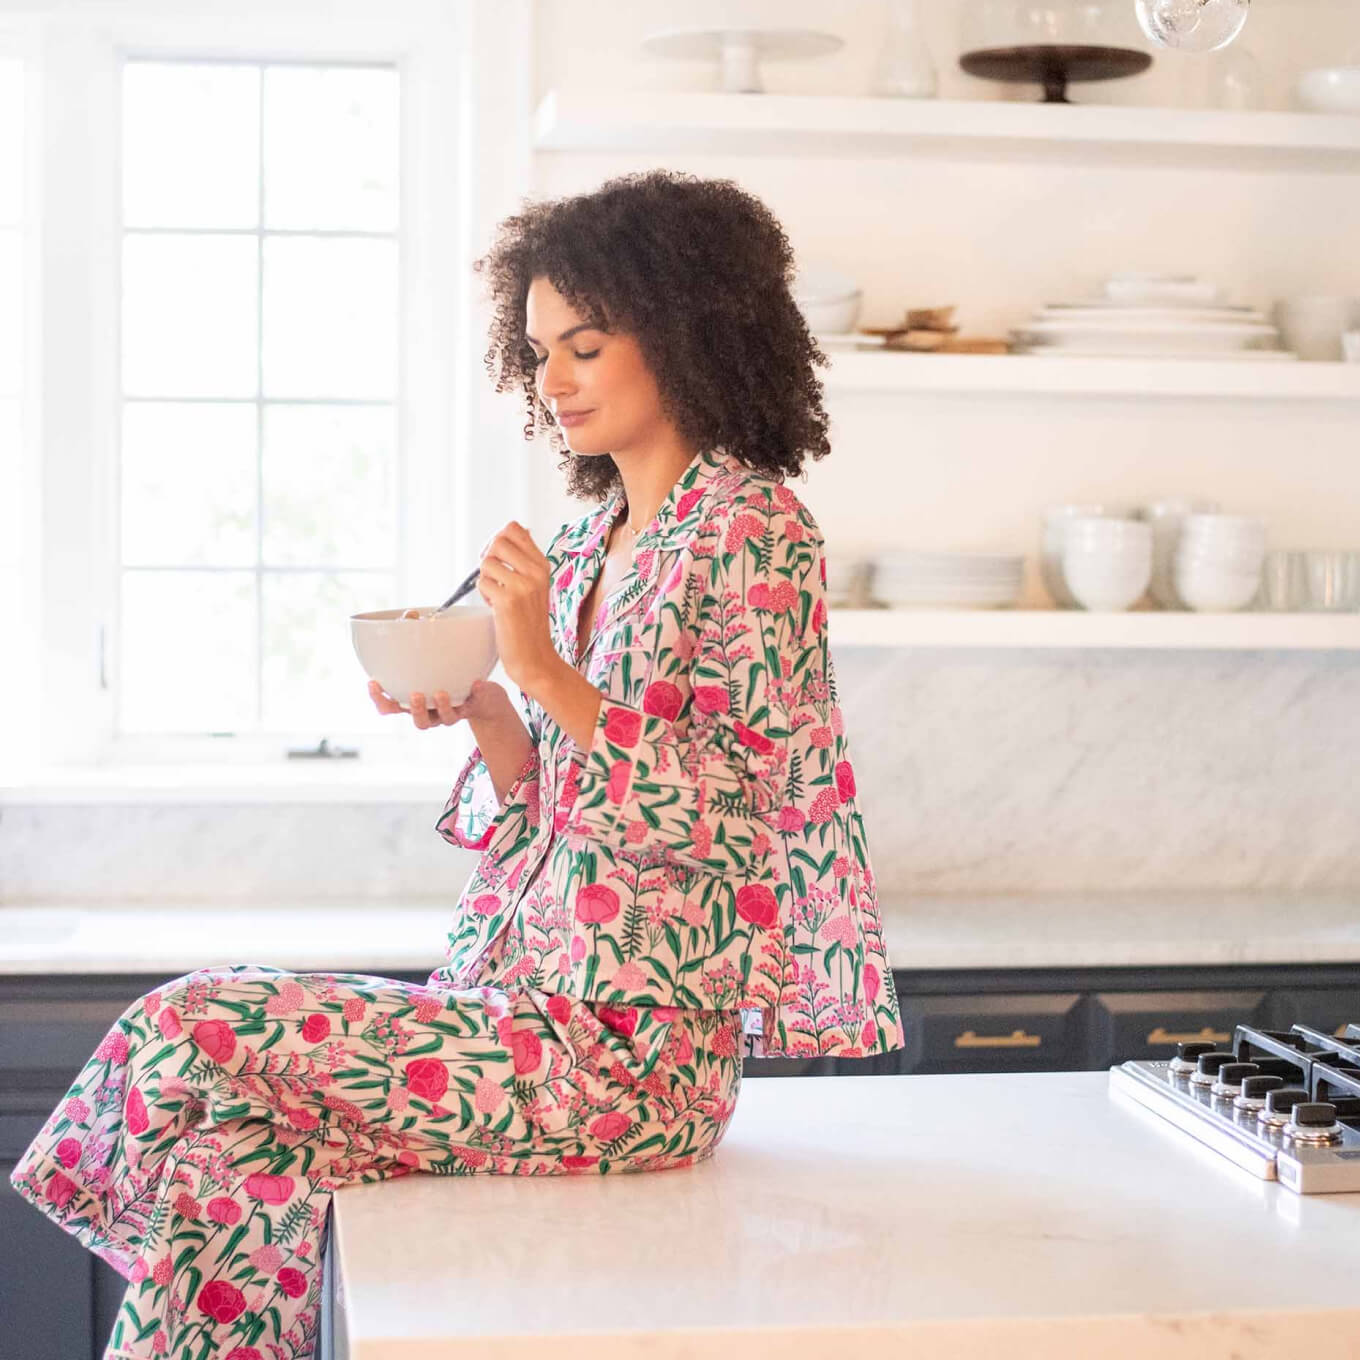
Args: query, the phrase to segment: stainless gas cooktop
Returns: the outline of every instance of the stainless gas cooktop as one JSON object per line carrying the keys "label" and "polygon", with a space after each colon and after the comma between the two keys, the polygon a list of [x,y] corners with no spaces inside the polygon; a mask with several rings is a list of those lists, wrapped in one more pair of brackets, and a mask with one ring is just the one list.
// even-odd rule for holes
{"label": "stainless gas cooktop", "polygon": [[1176,1057],[1168,1061],[1130,1061],[1110,1069],[1110,1084],[1255,1175],[1277,1180],[1296,1193],[1360,1192],[1360,1023],[1351,1023],[1330,1034],[1299,1023],[1286,1032],[1238,1025],[1229,1050],[1204,1042],[1179,1043]]}

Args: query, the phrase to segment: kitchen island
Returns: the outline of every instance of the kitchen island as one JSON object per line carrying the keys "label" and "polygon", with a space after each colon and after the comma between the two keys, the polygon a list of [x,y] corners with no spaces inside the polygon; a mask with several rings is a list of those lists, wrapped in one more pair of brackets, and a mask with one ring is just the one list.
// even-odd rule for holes
{"label": "kitchen island", "polygon": [[732,1124],[714,1159],[694,1167],[652,1174],[534,1179],[413,1176],[337,1192],[327,1270],[334,1328],[327,1352],[343,1360],[634,1360],[765,1360],[855,1355],[1031,1360],[1101,1356],[1103,1360],[1292,1360],[1305,1355],[1360,1360],[1360,1195],[1302,1196],[1240,1170],[1138,1105],[1109,1090],[1106,1072],[985,1075],[809,1078],[745,1083]]}

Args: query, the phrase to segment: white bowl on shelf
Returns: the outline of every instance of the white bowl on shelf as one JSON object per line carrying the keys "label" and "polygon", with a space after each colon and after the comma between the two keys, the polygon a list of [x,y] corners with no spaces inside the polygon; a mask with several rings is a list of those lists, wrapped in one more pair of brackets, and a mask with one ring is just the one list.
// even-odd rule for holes
{"label": "white bowl on shelf", "polygon": [[1175,567],[1175,587],[1178,595],[1190,610],[1205,612],[1231,612],[1243,609],[1256,597],[1261,585],[1261,569],[1248,571],[1225,567],[1218,564],[1185,558],[1178,554]]}
{"label": "white bowl on shelf", "polygon": [[1152,566],[1152,528],[1147,522],[1099,517],[1078,517],[1069,524],[1062,554],[1062,574],[1068,590],[1080,606],[1093,611],[1118,611],[1127,609],[1143,595],[1150,581]]}
{"label": "white bowl on shelf", "polygon": [[1360,66],[1315,68],[1304,72],[1298,78],[1295,85],[1295,97],[1300,106],[1309,111],[1337,113],[1360,113]]}
{"label": "white bowl on shelf", "polygon": [[797,304],[802,312],[809,330],[816,334],[836,335],[853,332],[859,317],[862,304],[862,293],[857,291],[844,297],[812,300],[798,299]]}

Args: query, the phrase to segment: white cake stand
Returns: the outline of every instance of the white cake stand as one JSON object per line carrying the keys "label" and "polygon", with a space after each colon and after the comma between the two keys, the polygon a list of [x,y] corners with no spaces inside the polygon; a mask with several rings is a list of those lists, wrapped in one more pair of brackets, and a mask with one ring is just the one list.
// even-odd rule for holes
{"label": "white cake stand", "polygon": [[844,39],[834,34],[803,29],[747,28],[737,29],[672,28],[650,34],[642,40],[643,50],[653,56],[692,60],[717,58],[720,62],[721,89],[727,92],[748,93],[764,92],[758,63],[763,59],[809,59],[835,52],[844,45]]}

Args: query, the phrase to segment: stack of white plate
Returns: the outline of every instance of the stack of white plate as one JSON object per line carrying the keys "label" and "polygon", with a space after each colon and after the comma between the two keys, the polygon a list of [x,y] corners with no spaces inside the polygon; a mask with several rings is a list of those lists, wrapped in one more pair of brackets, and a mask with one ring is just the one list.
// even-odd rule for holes
{"label": "stack of white plate", "polygon": [[1013,351],[1050,356],[1096,356],[1284,360],[1296,357],[1280,348],[1280,331],[1263,313],[1243,305],[1220,303],[1218,288],[1193,276],[1120,274],[1107,279],[1101,297],[1083,301],[1052,303],[1041,308],[1030,322],[1011,331]]}
{"label": "stack of white plate", "polygon": [[1024,555],[961,552],[901,552],[880,555],[874,563],[873,596],[891,607],[993,608],[1015,606],[1022,590]]}

